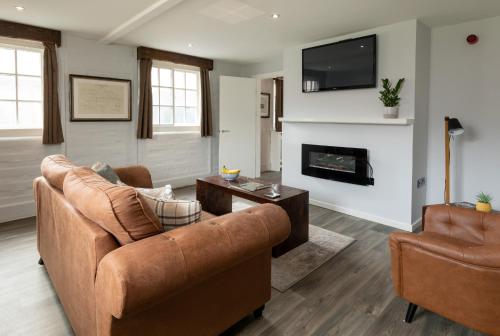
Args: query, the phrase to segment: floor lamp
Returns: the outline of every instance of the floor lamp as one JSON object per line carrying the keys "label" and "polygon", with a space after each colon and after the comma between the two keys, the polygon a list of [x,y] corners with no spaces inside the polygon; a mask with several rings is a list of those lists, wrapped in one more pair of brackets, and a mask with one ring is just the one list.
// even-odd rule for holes
{"label": "floor lamp", "polygon": [[450,140],[452,136],[460,135],[464,133],[464,129],[458,119],[454,118],[445,117],[445,198],[445,204],[450,204]]}

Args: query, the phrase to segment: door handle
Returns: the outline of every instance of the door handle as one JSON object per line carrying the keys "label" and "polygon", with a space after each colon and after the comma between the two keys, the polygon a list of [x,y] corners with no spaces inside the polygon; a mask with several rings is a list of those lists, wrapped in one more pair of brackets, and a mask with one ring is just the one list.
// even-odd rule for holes
{"label": "door handle", "polygon": [[228,133],[231,131],[229,130],[220,130],[220,133]]}

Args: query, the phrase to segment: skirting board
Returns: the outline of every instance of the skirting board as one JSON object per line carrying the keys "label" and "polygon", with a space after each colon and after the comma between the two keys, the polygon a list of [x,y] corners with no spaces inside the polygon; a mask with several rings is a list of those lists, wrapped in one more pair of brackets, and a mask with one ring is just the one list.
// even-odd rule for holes
{"label": "skirting board", "polygon": [[413,232],[419,224],[421,220],[420,219],[412,223],[406,223],[385,218],[374,215],[357,210],[347,208],[336,205],[318,200],[310,199],[310,204],[349,215],[388,226],[409,232]]}
{"label": "skirting board", "polygon": [[0,206],[0,223],[8,222],[11,221],[35,216],[36,212],[36,209],[34,200],[30,200],[32,201],[28,201],[11,204],[8,204]]}

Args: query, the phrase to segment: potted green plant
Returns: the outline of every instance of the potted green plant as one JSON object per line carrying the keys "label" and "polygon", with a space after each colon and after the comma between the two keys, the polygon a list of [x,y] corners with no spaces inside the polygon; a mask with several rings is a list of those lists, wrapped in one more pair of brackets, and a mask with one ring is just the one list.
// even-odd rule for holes
{"label": "potted green plant", "polygon": [[405,80],[404,78],[399,79],[395,86],[393,87],[391,82],[386,78],[381,80],[383,88],[380,92],[380,96],[379,98],[382,102],[384,104],[385,108],[384,118],[398,118],[399,107],[399,103],[401,99],[399,95],[403,84]]}
{"label": "potted green plant", "polygon": [[476,210],[481,212],[485,212],[487,213],[492,211],[491,201],[494,200],[492,196],[483,192],[480,192],[476,197],[477,202],[476,205]]}

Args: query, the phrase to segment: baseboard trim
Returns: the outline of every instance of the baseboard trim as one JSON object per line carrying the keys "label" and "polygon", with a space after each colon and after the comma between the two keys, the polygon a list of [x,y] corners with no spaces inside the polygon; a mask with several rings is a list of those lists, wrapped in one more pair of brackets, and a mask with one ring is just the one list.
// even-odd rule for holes
{"label": "baseboard trim", "polygon": [[36,213],[36,208],[34,200],[30,200],[32,201],[27,201],[10,204],[2,205],[0,207],[0,223],[3,223],[25,218],[33,217]]}
{"label": "baseboard trim", "polygon": [[161,187],[167,184],[170,184],[174,189],[177,188],[181,188],[183,187],[195,185],[196,181],[197,178],[201,178],[210,175],[209,171],[208,173],[187,176],[177,177],[166,179],[157,180],[153,181],[153,185],[156,187]]}
{"label": "baseboard trim", "polygon": [[390,219],[371,214],[361,211],[347,208],[333,204],[317,200],[310,199],[310,204],[349,215],[356,217],[388,226],[398,229],[410,232],[414,231],[414,224],[420,221],[417,221],[414,223],[408,223],[397,221]]}

